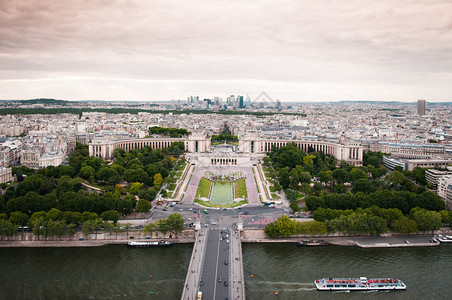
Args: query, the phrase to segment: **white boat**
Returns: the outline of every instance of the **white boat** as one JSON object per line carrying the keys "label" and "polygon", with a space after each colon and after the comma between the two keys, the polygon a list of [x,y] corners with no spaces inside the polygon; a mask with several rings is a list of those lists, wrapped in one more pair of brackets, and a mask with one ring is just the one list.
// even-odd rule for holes
{"label": "white boat", "polygon": [[171,242],[163,241],[128,241],[128,246],[135,247],[146,247],[163,246],[170,246],[174,243]]}
{"label": "white boat", "polygon": [[452,243],[452,237],[448,235],[447,235],[438,234],[433,237],[436,238],[439,242],[444,243]]}
{"label": "white boat", "polygon": [[324,291],[348,291],[371,290],[406,290],[406,285],[402,281],[396,278],[374,278],[368,279],[365,277],[361,277],[357,278],[328,278],[318,279],[314,282],[316,286],[317,290]]}

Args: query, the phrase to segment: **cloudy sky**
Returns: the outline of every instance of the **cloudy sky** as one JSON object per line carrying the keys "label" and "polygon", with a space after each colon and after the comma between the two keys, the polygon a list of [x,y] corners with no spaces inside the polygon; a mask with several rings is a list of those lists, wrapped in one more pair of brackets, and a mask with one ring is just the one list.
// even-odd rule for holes
{"label": "cloudy sky", "polygon": [[412,101],[423,98],[429,101],[452,101],[452,0],[343,0],[339,1],[329,0],[205,0],[176,1],[170,0],[85,0],[0,0],[0,99],[25,99],[43,97],[72,100],[89,99],[120,100],[160,100],[185,99],[190,95],[198,95],[203,98],[233,94],[256,96],[262,91],[281,101],[389,100]]}

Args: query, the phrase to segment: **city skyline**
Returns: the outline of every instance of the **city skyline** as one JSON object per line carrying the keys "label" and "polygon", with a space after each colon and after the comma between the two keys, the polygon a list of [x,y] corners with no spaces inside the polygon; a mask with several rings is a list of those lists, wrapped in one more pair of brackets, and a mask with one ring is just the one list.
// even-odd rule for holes
{"label": "city skyline", "polygon": [[119,101],[149,101],[184,100],[189,95],[199,95],[205,98],[224,97],[231,95],[249,95],[253,99],[263,91],[282,102],[323,102],[365,100],[415,102],[420,98],[430,102],[448,102],[452,93],[451,50],[452,10],[452,2],[439,1],[397,1],[347,1],[285,1],[281,4],[275,1],[222,1],[213,3],[206,1],[194,1],[187,3],[172,1],[158,2],[118,1],[114,3],[81,1],[56,2],[2,1],[0,5],[0,99],[19,99],[50,98],[69,100],[93,99]]}

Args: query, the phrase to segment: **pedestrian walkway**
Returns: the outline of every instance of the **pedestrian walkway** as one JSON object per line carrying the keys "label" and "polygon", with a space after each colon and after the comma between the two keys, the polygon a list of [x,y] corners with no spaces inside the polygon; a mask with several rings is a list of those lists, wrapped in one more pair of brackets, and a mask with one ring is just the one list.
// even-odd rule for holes
{"label": "pedestrian walkway", "polygon": [[198,291],[200,285],[202,269],[205,249],[207,236],[203,229],[197,232],[190,263],[189,265],[181,299],[188,300],[197,299]]}
{"label": "pedestrian walkway", "polygon": [[234,228],[230,244],[231,254],[231,265],[230,263],[231,269],[231,295],[233,300],[241,299],[245,299],[245,291],[244,276],[242,258],[242,251],[240,233],[236,228]]}

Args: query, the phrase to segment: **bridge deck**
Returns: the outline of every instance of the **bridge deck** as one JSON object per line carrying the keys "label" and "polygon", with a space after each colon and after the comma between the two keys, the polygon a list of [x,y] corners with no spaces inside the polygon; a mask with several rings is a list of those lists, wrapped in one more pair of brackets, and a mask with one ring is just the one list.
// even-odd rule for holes
{"label": "bridge deck", "polygon": [[202,291],[202,299],[245,299],[241,246],[239,231],[235,231],[231,228],[227,228],[226,231],[219,229],[211,229],[206,231],[205,234],[199,233],[195,244],[181,299],[184,300],[196,299],[198,291]]}

